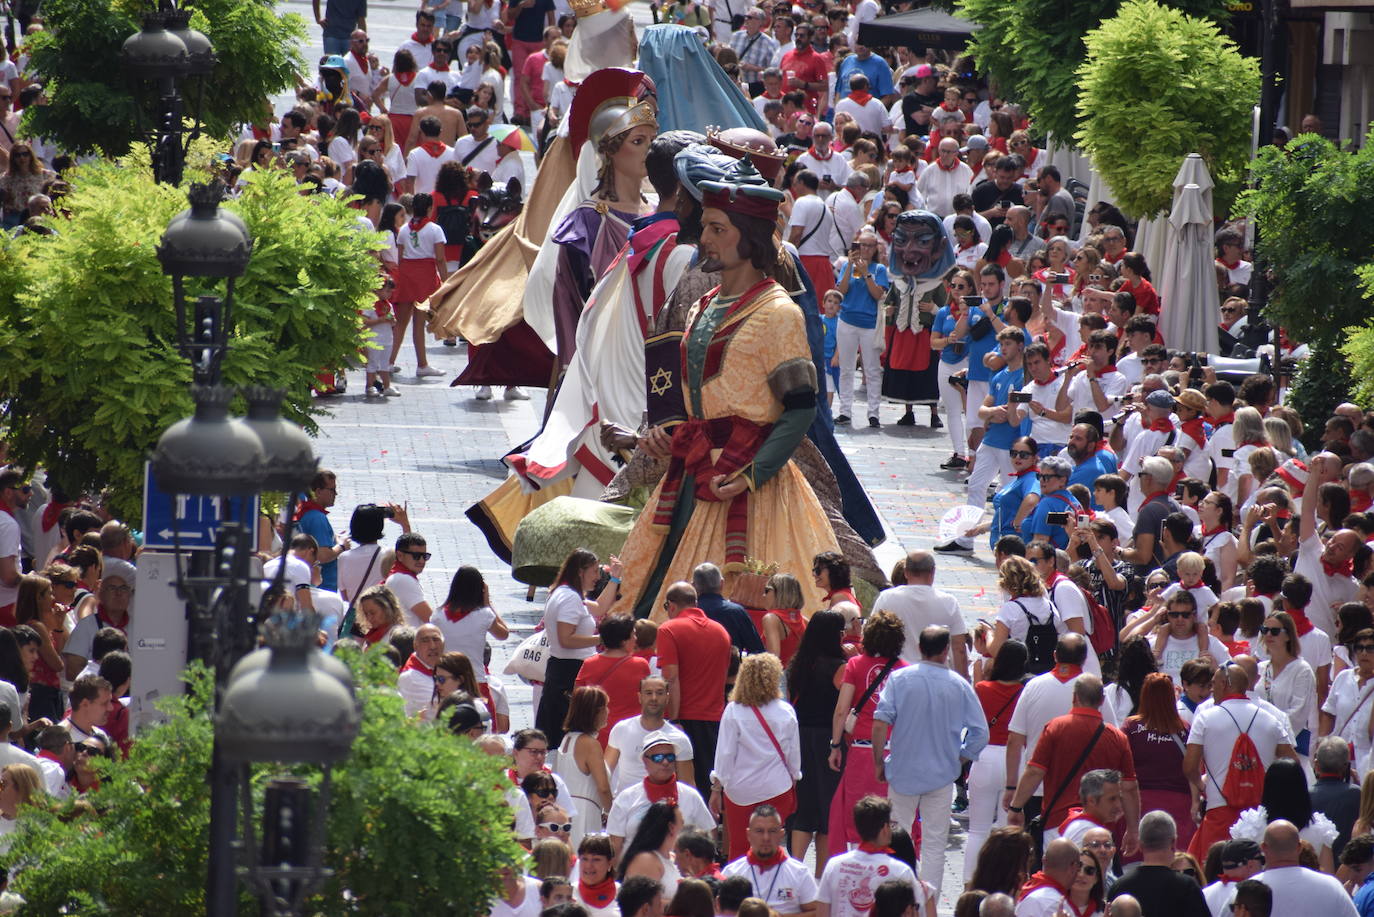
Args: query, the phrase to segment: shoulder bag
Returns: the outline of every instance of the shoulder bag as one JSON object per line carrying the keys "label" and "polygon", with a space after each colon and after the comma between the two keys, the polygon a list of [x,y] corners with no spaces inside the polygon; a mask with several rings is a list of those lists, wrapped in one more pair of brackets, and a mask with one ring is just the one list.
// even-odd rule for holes
{"label": "shoulder bag", "polygon": [[1085,746],[1074,765],[1070,769],[1052,796],[1051,795],[1042,807],[1041,814],[1027,823],[1027,830],[1033,833],[1037,833],[1043,830],[1045,817],[1053,810],[1059,799],[1073,781],[1102,734],[1105,730],[1105,721],[1100,723],[1089,742]]}

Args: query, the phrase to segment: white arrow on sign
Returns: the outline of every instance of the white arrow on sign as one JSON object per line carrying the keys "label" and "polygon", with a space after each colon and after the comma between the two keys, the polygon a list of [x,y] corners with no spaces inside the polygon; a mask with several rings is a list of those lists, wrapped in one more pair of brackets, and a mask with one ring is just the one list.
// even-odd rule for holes
{"label": "white arrow on sign", "polygon": [[[180,533],[180,538],[184,540],[198,540],[207,535],[207,533],[196,531],[188,531]],[[176,533],[168,529],[163,529],[158,534],[164,539],[171,539]]]}

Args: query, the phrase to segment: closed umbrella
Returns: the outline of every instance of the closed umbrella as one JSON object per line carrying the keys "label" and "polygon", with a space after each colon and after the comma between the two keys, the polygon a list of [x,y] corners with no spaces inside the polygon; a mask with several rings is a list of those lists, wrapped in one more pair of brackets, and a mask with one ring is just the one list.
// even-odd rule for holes
{"label": "closed umbrella", "polygon": [[1214,260],[1211,204],[1202,186],[1189,182],[1180,189],[1168,219],[1169,241],[1164,262],[1161,294],[1163,306],[1161,331],[1167,345],[1173,349],[1214,354],[1218,351],[1217,321],[1219,304]]}

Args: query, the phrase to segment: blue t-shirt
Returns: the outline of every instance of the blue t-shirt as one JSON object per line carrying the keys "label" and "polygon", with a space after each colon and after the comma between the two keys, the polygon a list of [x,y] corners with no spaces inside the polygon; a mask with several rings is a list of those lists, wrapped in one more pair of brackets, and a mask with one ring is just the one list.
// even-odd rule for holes
{"label": "blue t-shirt", "polygon": [[834,356],[837,340],[838,316],[822,316],[821,320],[825,328],[824,345],[824,357],[825,365],[828,369]]}
{"label": "blue t-shirt", "polygon": [[1370,875],[1353,895],[1353,904],[1361,917],[1374,917],[1374,874]]}
{"label": "blue t-shirt", "polygon": [[839,63],[837,70],[836,90],[842,97],[849,92],[849,79],[855,72],[862,73],[868,80],[870,93],[880,99],[894,93],[891,68],[876,55],[871,54],[866,60],[861,60],[857,54],[850,54]]}
{"label": "blue t-shirt", "polygon": [[[983,442],[993,448],[1008,450],[1015,440],[1029,430],[1030,422],[1029,417],[1019,425],[1006,422],[987,424]],[[994,375],[989,384],[989,391],[994,406],[1007,405],[1009,393],[1020,389],[1023,385],[1023,370],[1019,368],[1015,369],[1005,368]],[[970,366],[970,378],[973,370]]]}
{"label": "blue t-shirt", "polygon": [[[303,514],[296,524],[297,531],[313,536],[319,547],[335,547],[335,536],[326,514],[318,510],[310,510]],[[337,593],[337,559],[321,565],[321,579],[320,588]]]}
{"label": "blue t-shirt", "polygon": [[[968,341],[968,350],[969,360],[968,377],[970,381],[989,381],[993,372],[984,365],[983,358],[989,353],[994,352],[997,348],[996,332],[990,328],[981,340],[974,340],[971,334]],[[970,311],[969,328],[971,332],[975,326],[989,320],[979,308]],[[993,309],[999,318],[1003,318],[1005,302],[1000,302]],[[1023,346],[1029,346],[1034,340],[1023,327]]]}
{"label": "blue t-shirt", "polygon": [[1051,541],[1057,549],[1066,549],[1068,542],[1068,535],[1062,526],[1049,524],[1045,518],[1049,512],[1071,512],[1076,514],[1081,508],[1076,499],[1066,490],[1059,490],[1043,496],[1023,526],[1022,537],[1028,543],[1038,535],[1048,535]]}
{"label": "blue t-shirt", "polygon": [[993,508],[993,519],[989,536],[989,545],[994,547],[999,539],[1006,535],[1018,535],[1022,534],[1013,525],[1018,511],[1027,494],[1040,494],[1040,484],[1033,469],[1025,474],[1014,476],[995,493],[992,500]]}
{"label": "blue t-shirt", "polygon": [[[1096,479],[1103,474],[1115,474],[1118,469],[1118,461],[1115,453],[1108,449],[1098,450],[1091,458],[1076,466],[1068,481],[1069,485],[1082,484],[1088,488],[1091,494]],[[1096,510],[1103,508],[1093,499],[1091,509]]]}
{"label": "blue t-shirt", "polygon": [[[851,326],[866,329],[874,329],[877,323],[878,303],[871,294],[866,281],[856,278],[851,280],[840,307],[839,318]],[[880,288],[887,289],[890,283],[886,267],[880,264],[871,264],[870,269],[874,281]],[[847,264],[840,280],[850,275],[851,265]]]}
{"label": "blue t-shirt", "polygon": [[[932,328],[932,332],[946,337],[952,334],[959,320],[951,313],[951,307],[947,305],[938,309]],[[959,342],[959,346],[947,343],[945,347],[940,351],[940,358],[943,363],[954,365],[961,363],[968,358],[968,339]]]}

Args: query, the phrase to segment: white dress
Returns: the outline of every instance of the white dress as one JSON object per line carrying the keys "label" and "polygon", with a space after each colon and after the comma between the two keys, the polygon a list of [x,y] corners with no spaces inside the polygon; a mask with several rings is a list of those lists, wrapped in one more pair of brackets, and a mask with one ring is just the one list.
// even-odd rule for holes
{"label": "white dress", "polygon": [[570,732],[564,738],[559,750],[557,772],[563,778],[569,793],[577,802],[577,814],[571,818],[573,826],[570,838],[572,849],[576,850],[585,835],[603,832],[602,810],[596,783],[592,774],[584,774],[578,766],[572,750],[577,738],[585,734],[578,732]]}
{"label": "white dress", "polygon": [[670,903],[681,881],[681,873],[671,858],[655,851],[655,854],[659,859],[663,869],[663,874],[659,881],[663,891],[663,900]]}
{"label": "white dress", "polygon": [[[1230,829],[1230,834],[1233,839],[1247,839],[1260,843],[1269,824],[1269,820],[1266,808],[1262,805],[1257,807],[1244,810]],[[1300,830],[1300,838],[1309,842],[1319,854],[1324,847],[1329,849],[1339,834],[1337,827],[1322,812],[1314,811],[1310,822]]]}

